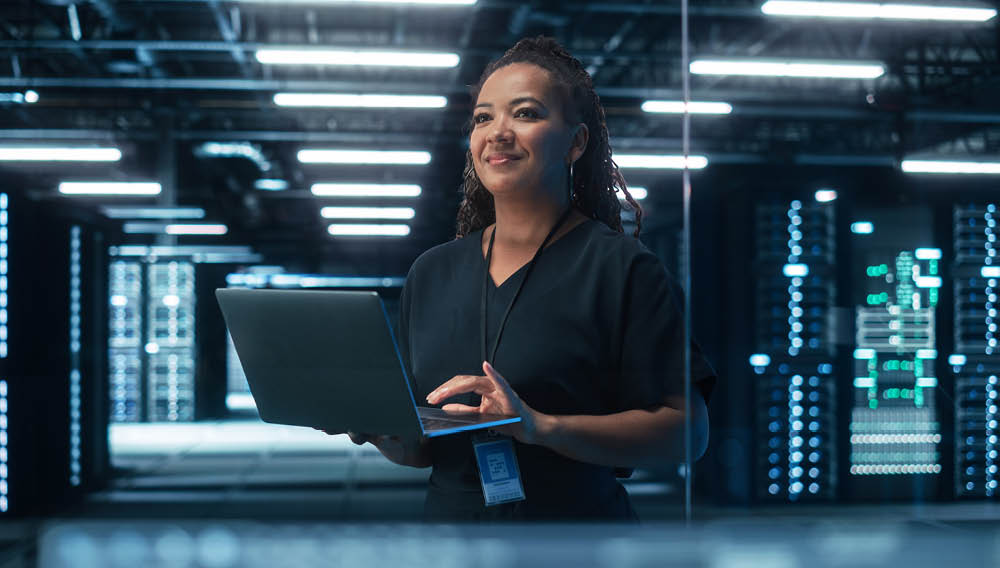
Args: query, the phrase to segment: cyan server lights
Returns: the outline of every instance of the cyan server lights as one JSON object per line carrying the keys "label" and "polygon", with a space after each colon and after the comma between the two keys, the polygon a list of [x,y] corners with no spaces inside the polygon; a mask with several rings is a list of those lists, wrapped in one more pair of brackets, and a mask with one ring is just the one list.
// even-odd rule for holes
{"label": "cyan server lights", "polygon": [[81,483],[81,379],[80,362],[81,340],[81,227],[73,225],[70,231],[70,331],[69,415],[70,466],[69,477],[71,485],[78,487]]}
{"label": "cyan server lights", "polygon": [[[7,359],[8,351],[7,337],[8,331],[7,293],[8,279],[8,241],[9,201],[7,193],[0,193],[0,358]],[[0,378],[0,513],[8,512],[9,506],[8,496],[9,492],[8,431],[8,384],[5,378]]]}

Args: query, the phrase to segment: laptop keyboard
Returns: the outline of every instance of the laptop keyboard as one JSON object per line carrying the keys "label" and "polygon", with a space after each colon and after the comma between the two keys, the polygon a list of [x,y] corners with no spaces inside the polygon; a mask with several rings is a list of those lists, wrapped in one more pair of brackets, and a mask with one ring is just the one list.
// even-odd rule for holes
{"label": "laptop keyboard", "polygon": [[435,418],[421,417],[421,421],[422,425],[425,430],[434,430],[452,428],[470,424],[472,422],[461,420],[451,420]]}

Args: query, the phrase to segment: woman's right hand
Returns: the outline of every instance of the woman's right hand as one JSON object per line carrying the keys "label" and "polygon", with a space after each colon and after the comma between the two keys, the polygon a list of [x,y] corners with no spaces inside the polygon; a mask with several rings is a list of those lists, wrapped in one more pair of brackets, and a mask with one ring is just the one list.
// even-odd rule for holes
{"label": "woman's right hand", "polygon": [[373,436],[369,434],[361,434],[348,431],[346,432],[333,431],[315,427],[312,428],[315,430],[321,431],[328,435],[334,435],[347,434],[355,445],[362,445],[370,441]]}
{"label": "woman's right hand", "polygon": [[[424,443],[404,442],[399,436],[377,435],[347,431],[346,433],[354,444],[359,445],[370,443],[378,449],[386,458],[395,463],[415,467],[427,467],[431,465],[428,449]],[[341,432],[333,432],[317,428],[329,435],[341,434]]]}

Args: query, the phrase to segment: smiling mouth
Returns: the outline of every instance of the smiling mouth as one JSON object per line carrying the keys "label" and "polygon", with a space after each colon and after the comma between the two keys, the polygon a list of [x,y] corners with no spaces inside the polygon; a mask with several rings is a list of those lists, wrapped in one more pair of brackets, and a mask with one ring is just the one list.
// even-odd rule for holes
{"label": "smiling mouth", "polygon": [[521,158],[508,158],[497,158],[486,160],[489,165],[497,166],[509,164],[519,160]]}

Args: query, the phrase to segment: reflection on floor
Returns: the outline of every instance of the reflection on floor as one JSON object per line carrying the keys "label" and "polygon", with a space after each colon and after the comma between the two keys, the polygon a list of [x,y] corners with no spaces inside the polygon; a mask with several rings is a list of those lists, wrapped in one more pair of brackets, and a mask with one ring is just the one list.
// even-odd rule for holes
{"label": "reflection on floor", "polygon": [[[355,446],[346,435],[331,436],[313,429],[262,423],[256,419],[181,424],[115,424],[109,429],[112,462],[118,473],[107,490],[91,495],[80,514],[102,517],[154,516],[178,518],[208,515],[221,518],[245,518],[420,521],[429,470],[393,465],[369,445]],[[644,518],[677,518],[678,500],[673,485],[655,481],[640,470],[626,485]]]}

